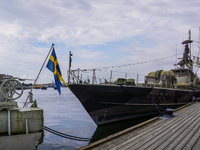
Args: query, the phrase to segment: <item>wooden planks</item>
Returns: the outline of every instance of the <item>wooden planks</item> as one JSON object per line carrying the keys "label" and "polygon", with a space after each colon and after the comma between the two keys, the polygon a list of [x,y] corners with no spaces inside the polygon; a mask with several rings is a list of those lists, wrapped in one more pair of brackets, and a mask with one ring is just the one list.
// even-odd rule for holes
{"label": "wooden planks", "polygon": [[125,133],[121,132],[122,133],[117,133],[117,136],[113,135],[105,139],[96,142],[82,148],[80,149],[84,150],[87,149],[120,150],[138,149],[142,150],[149,149],[155,149],[160,150],[164,149],[168,150],[175,149],[179,150],[180,149],[187,150],[194,149],[200,149],[200,103],[194,103],[186,107],[177,111],[178,114],[179,115],[169,120],[166,120],[155,118],[148,122],[144,123],[140,126],[136,128],[132,127],[132,129],[127,129]]}

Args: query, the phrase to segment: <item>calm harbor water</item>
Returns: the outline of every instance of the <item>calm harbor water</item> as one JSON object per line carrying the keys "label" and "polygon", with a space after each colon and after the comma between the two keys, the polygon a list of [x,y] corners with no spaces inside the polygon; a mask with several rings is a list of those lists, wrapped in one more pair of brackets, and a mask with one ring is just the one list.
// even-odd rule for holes
{"label": "calm harbor water", "polygon": [[[102,126],[97,128],[96,124],[95,124],[86,111],[79,101],[68,88],[62,88],[60,96],[57,91],[52,88],[48,88],[47,90],[35,89],[33,91],[33,95],[35,100],[37,100],[38,107],[44,109],[44,125],[57,131],[67,134],[75,136],[87,138],[91,138],[91,143],[97,140],[119,131],[146,120],[150,118],[145,118],[119,123],[112,125]],[[43,143],[38,146],[38,150],[73,150],[89,144],[89,142],[77,141],[65,138],[58,136],[44,130],[44,136]],[[29,90],[24,90],[23,96],[17,101],[19,106],[23,106],[23,103],[27,97]]]}

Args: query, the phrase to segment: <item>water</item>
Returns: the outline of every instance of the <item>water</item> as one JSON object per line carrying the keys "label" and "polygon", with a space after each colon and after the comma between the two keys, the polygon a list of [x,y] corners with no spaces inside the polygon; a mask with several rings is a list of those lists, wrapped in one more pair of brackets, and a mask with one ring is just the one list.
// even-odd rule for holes
{"label": "water", "polygon": [[[87,113],[81,104],[75,96],[70,92],[68,88],[62,88],[61,90],[62,94],[60,95],[59,96],[58,91],[52,88],[48,88],[47,90],[35,89],[34,88],[33,93],[34,99],[38,100],[37,101],[38,107],[43,109],[44,111],[44,125],[57,131],[75,136],[90,138],[91,138],[97,127],[96,125]],[[44,135],[43,143],[38,146],[38,150],[53,150],[57,149],[62,150],[73,150],[88,144],[88,142],[70,140],[53,134],[46,131],[44,131]],[[23,102],[24,102],[28,94],[29,90],[24,90],[24,93],[21,98],[17,101],[19,105],[19,106],[23,106]]]}
{"label": "water", "polygon": [[[91,138],[91,143],[102,138],[110,135],[122,130],[139,123],[150,118],[144,118],[126,121],[126,122],[117,123],[110,125],[101,126],[97,128],[96,124],[95,124],[86,111],[79,101],[68,88],[61,88],[61,95],[58,94],[58,91],[51,88],[46,89],[48,90],[34,89],[33,94],[35,100],[37,100],[38,107],[44,109],[44,125],[57,131],[67,134],[75,136],[87,138]],[[38,150],[56,150],[54,149],[61,150],[73,150],[89,144],[89,142],[77,141],[64,138],[53,134],[47,131],[44,131],[44,136],[43,143],[38,146]],[[24,102],[28,95],[29,90],[24,90],[24,93],[21,98],[17,100],[19,106],[23,106],[23,102]]]}

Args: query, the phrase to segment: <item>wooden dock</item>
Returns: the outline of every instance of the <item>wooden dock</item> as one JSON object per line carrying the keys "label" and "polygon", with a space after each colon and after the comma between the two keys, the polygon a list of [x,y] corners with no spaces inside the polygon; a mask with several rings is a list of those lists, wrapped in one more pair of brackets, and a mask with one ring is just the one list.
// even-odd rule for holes
{"label": "wooden dock", "polygon": [[191,103],[179,109],[174,112],[175,117],[168,119],[161,119],[157,117],[151,119],[138,125],[132,127],[115,134],[103,139],[96,142],[90,144],[84,147],[80,148],[80,150],[92,150],[90,149],[99,150],[124,150],[129,149],[134,150],[136,149],[141,150],[146,150],[144,149],[151,150],[170,150],[174,149],[179,150],[200,150],[200,103],[196,102],[197,103]]}

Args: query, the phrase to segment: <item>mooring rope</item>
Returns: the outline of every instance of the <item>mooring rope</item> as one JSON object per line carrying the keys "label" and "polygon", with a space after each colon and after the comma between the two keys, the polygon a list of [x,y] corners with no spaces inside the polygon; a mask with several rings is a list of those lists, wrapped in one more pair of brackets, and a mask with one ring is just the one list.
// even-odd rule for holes
{"label": "mooring rope", "polygon": [[82,141],[89,142],[90,140],[90,138],[86,138],[74,136],[63,133],[57,131],[52,129],[45,126],[44,125],[44,130],[48,131],[49,132],[62,137],[65,138],[73,140]]}
{"label": "mooring rope", "polygon": [[[164,112],[163,108],[160,108],[161,106],[157,103],[155,101],[155,97],[154,96],[156,95],[152,94],[152,98],[151,96],[150,100],[156,108],[159,113],[159,115],[163,115],[164,114],[163,110]],[[159,107],[159,106],[160,106],[160,107]]]}

